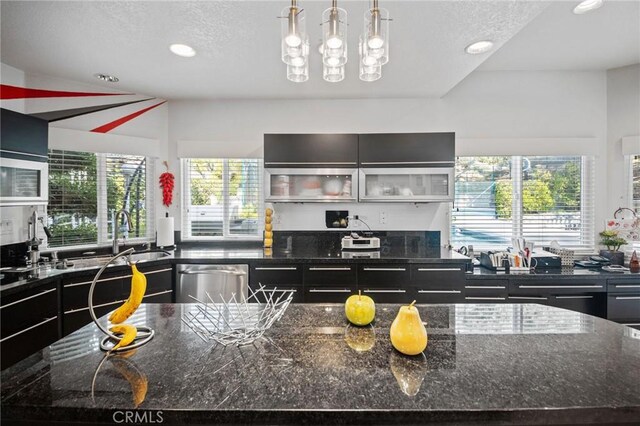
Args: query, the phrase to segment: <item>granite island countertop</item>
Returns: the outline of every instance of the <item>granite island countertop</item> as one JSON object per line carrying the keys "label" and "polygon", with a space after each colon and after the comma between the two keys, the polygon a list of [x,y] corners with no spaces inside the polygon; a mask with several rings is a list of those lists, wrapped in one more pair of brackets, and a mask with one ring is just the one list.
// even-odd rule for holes
{"label": "granite island countertop", "polygon": [[242,348],[213,346],[197,337],[180,319],[196,306],[190,304],[142,305],[131,322],[151,326],[157,333],[153,340],[133,353],[109,357],[95,373],[105,355],[98,349],[99,332],[93,323],[2,372],[2,423],[41,421],[114,423],[114,413],[134,409],[149,416],[161,415],[165,424],[185,423],[284,424],[316,423],[365,424],[401,424],[429,422],[559,424],[640,422],[640,331],[587,315],[541,305],[482,304],[478,305],[418,305],[422,319],[428,323],[429,343],[423,357],[403,357],[391,347],[387,331],[400,305],[378,305],[374,327],[356,328],[346,324],[342,304],[290,305],[282,319],[259,342]]}

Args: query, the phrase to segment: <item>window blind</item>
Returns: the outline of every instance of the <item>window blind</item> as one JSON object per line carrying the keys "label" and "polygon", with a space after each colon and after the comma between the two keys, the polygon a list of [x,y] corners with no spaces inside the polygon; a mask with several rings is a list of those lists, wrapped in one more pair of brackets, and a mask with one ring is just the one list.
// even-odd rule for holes
{"label": "window blind", "polygon": [[183,176],[185,184],[184,199],[184,211],[183,231],[186,238],[220,238],[257,237],[261,236],[262,198],[262,181],[263,167],[261,159],[199,159],[183,159]]}
{"label": "window blind", "polygon": [[97,219],[98,215],[97,194],[97,156],[93,153],[57,150],[49,150],[49,186],[48,221],[52,236],[49,240],[49,247],[56,247],[74,245],[95,244],[98,240],[98,234]]}
{"label": "window blind", "polygon": [[[629,190],[631,202],[631,208],[635,211],[636,215],[640,215],[640,155],[630,156],[630,186]],[[628,246],[626,246],[626,250],[629,254],[634,250],[640,250],[640,242],[634,241]]]}
{"label": "window blind", "polygon": [[460,157],[456,163],[455,201],[452,216],[451,241],[456,246],[470,244],[481,249],[502,248],[511,245],[511,238],[522,236],[540,246],[556,240],[564,247],[576,249],[594,250],[593,158],[581,156],[498,156],[494,157]]}

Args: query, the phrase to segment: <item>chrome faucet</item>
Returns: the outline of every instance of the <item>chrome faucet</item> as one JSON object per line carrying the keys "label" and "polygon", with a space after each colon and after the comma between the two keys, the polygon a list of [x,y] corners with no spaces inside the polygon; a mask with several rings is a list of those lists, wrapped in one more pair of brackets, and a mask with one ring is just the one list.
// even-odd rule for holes
{"label": "chrome faucet", "polygon": [[[131,219],[130,214],[126,209],[121,209],[115,213],[112,230],[113,230],[112,254],[115,255],[119,253],[118,233],[119,227],[119,219],[122,213],[125,215],[127,224],[127,232],[131,232]],[[123,235],[123,240],[125,238]]]}

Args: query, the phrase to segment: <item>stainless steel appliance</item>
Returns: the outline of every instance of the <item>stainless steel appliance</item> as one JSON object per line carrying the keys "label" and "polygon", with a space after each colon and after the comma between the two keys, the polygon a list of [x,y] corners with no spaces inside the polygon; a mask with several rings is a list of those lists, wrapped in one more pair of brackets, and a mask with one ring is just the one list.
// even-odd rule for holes
{"label": "stainless steel appliance", "polygon": [[4,206],[15,205],[26,205],[47,204],[48,200],[48,162],[42,162],[21,160],[1,157],[0,160],[0,205]]}
{"label": "stainless steel appliance", "polygon": [[204,302],[208,302],[207,292],[215,302],[221,302],[223,297],[226,302],[235,294],[236,298],[241,302],[243,295],[245,299],[248,297],[248,265],[244,264],[186,264],[177,266],[178,282],[176,300],[179,303],[194,303],[194,300],[188,296],[192,296]]}
{"label": "stainless steel appliance", "polygon": [[341,243],[342,250],[373,250],[380,249],[380,239],[377,237],[370,237],[358,236],[355,238],[352,236],[346,236],[342,238]]}

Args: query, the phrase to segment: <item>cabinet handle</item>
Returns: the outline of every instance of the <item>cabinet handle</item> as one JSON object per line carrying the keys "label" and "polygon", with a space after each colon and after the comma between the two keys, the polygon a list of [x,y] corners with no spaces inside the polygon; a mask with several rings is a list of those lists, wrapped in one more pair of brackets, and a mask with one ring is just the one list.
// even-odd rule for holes
{"label": "cabinet handle", "polygon": [[595,296],[585,295],[581,295],[583,296],[555,296],[556,299],[591,299]]}
{"label": "cabinet handle", "polygon": [[518,287],[522,289],[574,289],[597,288],[603,288],[603,285],[574,285],[556,286],[534,285],[519,285]]}
{"label": "cabinet handle", "polygon": [[507,298],[511,299],[520,300],[548,300],[548,298],[544,297],[526,296],[510,296]]}
{"label": "cabinet handle", "polygon": [[427,293],[432,294],[430,293],[437,294],[459,294],[462,292],[458,290],[418,290],[418,293],[423,294],[423,293]]}
{"label": "cabinet handle", "polygon": [[503,286],[476,286],[470,285],[472,286],[465,286],[466,289],[504,289],[507,287]]}
{"label": "cabinet handle", "polygon": [[422,272],[459,272],[462,270],[459,268],[418,268],[417,271]]}
{"label": "cabinet handle", "polygon": [[0,343],[12,338],[29,331],[35,328],[45,324],[49,322],[58,318],[57,316],[54,316],[34,325],[27,328],[23,330],[17,332],[11,335],[4,338],[0,339]]}
{"label": "cabinet handle", "polygon": [[256,267],[253,269],[258,270],[264,270],[283,271],[287,271],[296,270],[299,268],[295,267]]}
{"label": "cabinet handle", "polygon": [[640,326],[640,323],[620,323],[627,326]]}
{"label": "cabinet handle", "polygon": [[380,290],[376,290],[366,289],[365,288],[364,293],[406,293],[406,290],[400,289]]}
{"label": "cabinet handle", "polygon": [[[100,279],[96,282],[103,282],[116,280],[121,279],[131,278],[133,276],[130,274],[126,275],[118,276],[108,278]],[[92,281],[87,281],[83,282],[67,284],[62,287],[67,288],[79,286],[88,285],[92,283]],[[157,270],[146,272],[142,272],[146,275],[150,275],[163,272],[172,271],[172,268],[166,268],[164,269]]]}
{"label": "cabinet handle", "polygon": [[359,164],[364,165],[391,165],[412,164],[451,164],[454,162],[450,161],[394,161],[396,162],[390,161],[392,162],[362,162]]}
{"label": "cabinet handle", "polygon": [[[104,307],[117,304],[124,303],[126,299],[122,299],[124,300],[119,300],[112,302],[105,303],[97,305],[94,305],[94,308]],[[84,311],[89,309],[88,307],[84,307],[82,308],[72,309],[68,311],[65,311],[64,314],[70,314]]]}
{"label": "cabinet handle", "polygon": [[3,309],[10,306],[41,296],[45,294],[47,294],[56,290],[56,288],[52,288],[52,289],[47,290],[24,298],[7,304],[0,307],[0,309]]}
{"label": "cabinet handle", "polygon": [[505,300],[505,298],[503,297],[465,297],[465,300]]}
{"label": "cabinet handle", "polygon": [[351,271],[351,267],[310,267],[309,270],[312,271]]}
{"label": "cabinet handle", "polygon": [[364,267],[363,270],[366,271],[384,271],[399,272],[406,271],[406,268],[380,268]]}
{"label": "cabinet handle", "polygon": [[621,285],[615,284],[614,287],[619,288],[640,288],[640,285],[631,285],[627,284]]}
{"label": "cabinet handle", "polygon": [[351,290],[347,289],[309,289],[310,294],[311,293],[351,293]]}
{"label": "cabinet handle", "polygon": [[615,299],[618,300],[640,300],[640,296],[616,296]]}
{"label": "cabinet handle", "polygon": [[164,291],[163,291],[146,295],[143,298],[143,300],[148,297],[152,297],[168,293],[172,293],[174,291],[172,290],[166,290]]}
{"label": "cabinet handle", "polygon": [[[285,288],[269,287],[264,287],[264,290],[270,291],[283,292],[287,291],[290,292],[296,293],[297,291],[297,289],[289,288],[290,289]],[[253,287],[252,290],[255,290]]]}

